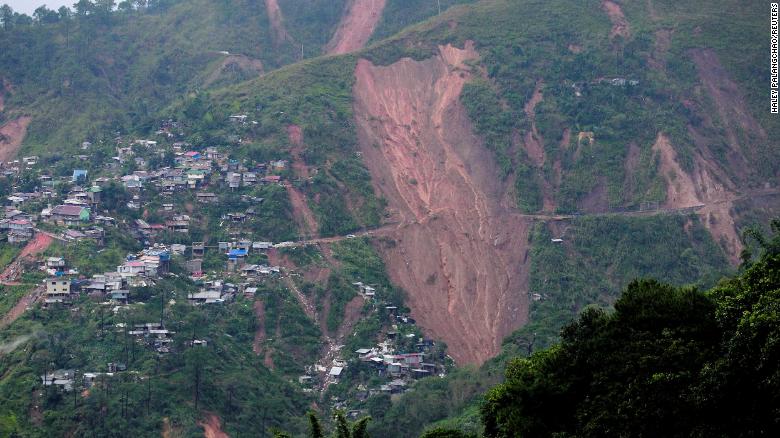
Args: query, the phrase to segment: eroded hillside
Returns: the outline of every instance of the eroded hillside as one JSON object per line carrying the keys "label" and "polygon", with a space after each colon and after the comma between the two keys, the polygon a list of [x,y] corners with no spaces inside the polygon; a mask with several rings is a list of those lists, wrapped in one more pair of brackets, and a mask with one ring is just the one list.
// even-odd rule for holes
{"label": "eroded hillside", "polygon": [[343,16],[333,37],[326,47],[327,53],[332,54],[342,54],[351,52],[362,48],[370,38],[373,33],[376,26],[380,19],[387,0],[353,0],[348,3],[348,8]]}
{"label": "eroded hillside", "polygon": [[527,319],[526,266],[528,224],[503,204],[504,190],[493,157],[474,134],[459,98],[463,85],[472,76],[466,62],[479,57],[472,45],[468,43],[463,50],[449,45],[439,47],[439,54],[422,62],[406,58],[388,66],[376,66],[365,60],[358,61],[354,94],[361,151],[379,192],[388,199],[390,210],[400,217],[402,224],[390,240],[383,243],[381,249],[393,280],[408,292],[413,314],[433,335],[446,341],[452,356],[460,363],[480,363],[498,352],[502,338],[521,325]]}

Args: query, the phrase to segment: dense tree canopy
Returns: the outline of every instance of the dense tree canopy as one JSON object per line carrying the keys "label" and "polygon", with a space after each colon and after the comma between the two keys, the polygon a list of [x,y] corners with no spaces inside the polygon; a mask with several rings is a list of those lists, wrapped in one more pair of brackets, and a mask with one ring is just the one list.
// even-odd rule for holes
{"label": "dense tree canopy", "polygon": [[[691,288],[675,288],[650,280],[633,282],[616,303],[614,312],[587,309],[578,320],[563,330],[560,344],[527,358],[512,361],[506,371],[506,382],[488,392],[482,411],[486,437],[544,436],[776,436],[780,429],[780,254],[780,235],[775,234],[774,240],[758,239],[764,251],[756,261],[746,260],[741,275],[722,282],[710,292],[702,293]],[[774,232],[780,231],[780,222],[774,222]]]}

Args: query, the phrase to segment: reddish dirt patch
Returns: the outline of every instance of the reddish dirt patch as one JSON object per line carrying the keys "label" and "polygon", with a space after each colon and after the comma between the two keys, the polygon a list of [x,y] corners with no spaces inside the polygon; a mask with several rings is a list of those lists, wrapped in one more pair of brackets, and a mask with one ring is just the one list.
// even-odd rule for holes
{"label": "reddish dirt patch", "polygon": [[53,238],[47,234],[41,233],[37,233],[33,239],[27,243],[27,244],[20,253],[19,256],[20,257],[34,256],[46,250],[50,246],[53,241]]}
{"label": "reddish dirt patch", "polygon": [[654,47],[652,55],[648,61],[648,64],[653,68],[657,70],[662,71],[666,69],[666,59],[669,48],[670,50],[672,39],[672,29],[659,29],[654,34]]}
{"label": "reddish dirt patch", "polygon": [[299,231],[306,236],[312,237],[317,236],[319,227],[318,226],[317,221],[306,200],[305,195],[298,189],[289,184],[286,189],[293,211],[293,216],[298,226]]}
{"label": "reddish dirt patch", "polygon": [[291,144],[295,146],[301,146],[303,143],[303,134],[302,130],[299,126],[292,124],[287,127],[288,138]]}
{"label": "reddish dirt patch", "polygon": [[732,210],[732,201],[723,201],[725,202],[707,205],[698,212],[704,225],[708,229],[716,243],[718,243],[724,250],[733,264],[737,264],[743,247],[735,222]]}
{"label": "reddish dirt patch", "polygon": [[628,21],[627,21],[619,4],[609,0],[602,1],[602,8],[608,16],[613,25],[610,34],[611,39],[617,36],[625,38],[630,37],[630,27]]}
{"label": "reddish dirt patch", "polygon": [[262,354],[264,366],[272,370],[274,369],[273,356],[271,348],[264,348],[264,343],[267,339],[264,303],[258,299],[254,304],[253,309],[255,314],[257,326],[253,343],[253,352],[258,356]]}
{"label": "reddish dirt patch", "polygon": [[[314,237],[318,235],[319,226],[315,216],[309,206],[304,193],[292,185],[287,185],[287,191],[293,210],[293,215],[298,227],[299,231],[306,236],[310,237]],[[302,154],[305,147],[303,140],[303,133],[300,127],[296,125],[289,125],[287,128],[288,138],[292,146],[291,150],[292,160],[292,168],[299,180],[307,180],[310,176],[311,171],[302,158]]]}
{"label": "reddish dirt patch", "polygon": [[701,205],[702,203],[697,194],[696,185],[690,175],[683,171],[677,160],[677,154],[667,138],[664,134],[659,134],[653,148],[659,155],[659,170],[667,184],[667,197],[665,205],[668,208],[683,208]]}
{"label": "reddish dirt patch", "polygon": [[35,303],[43,292],[43,288],[39,286],[21,298],[3,317],[0,321],[0,329],[4,328],[14,323],[18,318],[22,316],[27,309]]}
{"label": "reddish dirt patch", "polygon": [[600,213],[607,212],[609,208],[608,198],[605,178],[599,178],[598,182],[591,192],[581,199],[578,206],[578,210],[587,213]]}
{"label": "reddish dirt patch", "polygon": [[173,433],[169,418],[164,416],[163,420],[162,437],[165,438],[171,438],[173,437]]}
{"label": "reddish dirt patch", "polygon": [[531,129],[526,134],[524,140],[525,149],[531,161],[535,166],[539,167],[543,166],[546,158],[543,146],[543,141],[537,129],[535,122],[535,107],[543,100],[543,96],[541,90],[543,84],[538,82],[531,98],[524,106],[524,111],[531,124]]}
{"label": "reddish dirt patch", "polygon": [[628,152],[624,164],[624,171],[625,175],[624,180],[624,200],[629,200],[633,198],[635,186],[633,177],[638,169],[642,152],[636,143],[632,142],[629,146]]}
{"label": "reddish dirt patch", "polygon": [[372,35],[385,7],[386,0],[351,0],[347,8],[346,12],[342,17],[337,29],[331,40],[326,46],[326,50],[328,54],[342,54],[352,52],[363,48]]}
{"label": "reddish dirt patch", "polygon": [[292,168],[296,176],[301,179],[309,179],[311,172],[309,168],[305,163],[302,156],[305,148],[303,141],[303,133],[301,128],[296,125],[290,125],[287,127],[288,139],[291,144]]}
{"label": "reddish dirt patch", "polygon": [[50,246],[54,239],[46,233],[38,232],[33,239],[29,241],[12,263],[8,265],[4,271],[0,275],[0,282],[7,282],[19,276],[22,272],[22,264],[36,255],[43,252]]}
{"label": "reddish dirt patch", "polygon": [[731,208],[733,201],[738,198],[730,189],[731,183],[724,184],[725,178],[712,160],[702,156],[702,150],[697,151],[694,158],[694,165],[691,173],[686,173],[677,162],[676,152],[664,134],[659,134],[653,148],[659,155],[659,169],[667,184],[667,196],[665,207],[671,209],[703,206],[698,211],[704,225],[734,264],[738,263],[742,245]]}
{"label": "reddish dirt patch", "polygon": [[379,246],[392,280],[408,292],[413,315],[427,331],[448,344],[450,353],[458,363],[481,363],[498,352],[502,338],[527,321],[527,245],[529,223],[500,205],[503,189],[493,157],[474,134],[469,119],[459,100],[463,85],[472,75],[464,62],[479,57],[470,42],[462,49],[441,45],[438,55],[423,61],[403,59],[389,66],[375,66],[366,60],[359,60],[356,69],[356,82],[353,90],[360,146],[377,191],[388,200],[391,211],[396,211],[404,223],[390,234],[392,243]]}
{"label": "reddish dirt patch", "polygon": [[265,315],[264,303],[260,300],[256,300],[253,307],[257,325],[253,342],[253,352],[258,356],[262,351],[262,345],[266,338]]}
{"label": "reddish dirt patch", "polygon": [[342,323],[338,330],[337,337],[341,341],[351,334],[353,328],[362,315],[362,311],[365,301],[362,296],[356,296],[345,305],[344,317]]}
{"label": "reddish dirt patch", "polygon": [[205,420],[198,423],[204,430],[204,437],[207,438],[230,438],[221,428],[221,422],[220,418],[216,415],[212,413],[208,413]]}
{"label": "reddish dirt patch", "polygon": [[0,162],[12,160],[18,152],[21,146],[32,118],[28,116],[23,116],[6,123],[0,127]]}
{"label": "reddish dirt patch", "polygon": [[573,53],[576,54],[582,53],[583,49],[584,50],[582,46],[577,44],[569,44],[568,46],[568,50]]}
{"label": "reddish dirt patch", "polygon": [[281,10],[278,4],[278,0],[265,0],[267,13],[271,26],[274,39],[277,44],[289,40],[289,35],[284,26]]}

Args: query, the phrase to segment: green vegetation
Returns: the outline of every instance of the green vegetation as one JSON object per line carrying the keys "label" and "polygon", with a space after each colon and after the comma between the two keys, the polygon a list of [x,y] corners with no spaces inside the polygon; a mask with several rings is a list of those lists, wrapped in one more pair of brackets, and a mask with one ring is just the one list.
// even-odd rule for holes
{"label": "green vegetation", "polygon": [[300,52],[301,45],[306,56],[323,54],[323,48],[330,40],[343,13],[347,3],[345,0],[284,0],[278,2],[282,13],[285,30],[290,34],[293,39],[292,44],[298,47]]}
{"label": "green vegetation", "polygon": [[[378,64],[389,64],[406,55],[419,60],[433,55],[438,44],[452,43],[461,46],[467,39],[475,42],[485,74],[465,87],[461,99],[478,131],[494,154],[504,173],[514,178],[518,205],[527,212],[541,209],[542,181],[553,187],[555,204],[561,213],[604,208],[636,208],[641,202],[664,200],[664,185],[651,149],[660,130],[670,136],[683,168],[692,169],[694,141],[687,126],[700,127],[718,161],[734,178],[755,183],[778,173],[764,158],[778,153],[767,149],[766,142],[731,122],[715,120],[715,127],[700,126],[706,114],[719,114],[711,98],[698,91],[698,73],[690,58],[690,48],[713,46],[737,85],[749,89],[747,109],[765,106],[756,93],[758,71],[765,44],[749,44],[760,39],[760,8],[745,8],[727,0],[697,4],[675,5],[665,2],[655,6],[657,21],[648,20],[647,4],[633,4],[624,8],[632,30],[630,38],[609,39],[611,24],[598,2],[536,1],[502,0],[479,3],[469,8],[452,8],[441,18],[411,28],[369,49],[364,56]],[[545,154],[544,165],[536,166],[524,151],[522,137],[532,128],[524,110],[538,83],[543,99],[535,109],[535,121]],[[727,124],[737,133],[752,171],[728,165],[727,148],[723,140]],[[674,28],[671,48],[668,53],[655,53],[655,30]],[[752,111],[765,131],[774,132],[778,125],[767,120],[764,112]],[[717,11],[739,9],[737,20],[721,16]],[[594,132],[594,142],[577,140],[579,132]],[[664,72],[652,66],[655,56],[667,61]],[[605,205],[593,206],[591,198],[597,198]],[[638,156],[628,158],[632,147]],[[616,78],[626,82],[611,83]]]}
{"label": "green vegetation", "polygon": [[[243,299],[225,307],[216,306],[197,308],[190,305],[178,294],[165,294],[178,303],[166,307],[165,322],[167,327],[176,332],[171,354],[157,354],[147,342],[127,334],[127,324],[160,321],[159,294],[165,290],[182,288],[163,280],[154,291],[147,305],[137,305],[117,314],[98,304],[82,299],[71,308],[50,307],[44,311],[36,309],[3,333],[4,343],[35,333],[25,348],[18,348],[4,355],[0,388],[4,416],[15,416],[21,430],[57,435],[66,429],[79,436],[92,431],[101,435],[120,433],[143,435],[159,434],[165,417],[175,429],[182,428],[188,433],[197,432],[196,422],[203,410],[219,413],[229,434],[263,436],[269,427],[280,426],[298,430],[289,420],[302,415],[308,403],[302,393],[259,364],[251,350],[254,319],[250,304]],[[75,397],[56,388],[41,388],[39,375],[61,368],[77,369]],[[108,362],[126,363],[129,371],[99,379],[88,393],[83,393],[82,374],[86,372],[105,372]],[[207,346],[189,346],[192,339],[206,339]],[[26,415],[32,405],[40,406],[39,414]],[[290,342],[300,342],[293,335]]]}
{"label": "green vegetation", "polygon": [[387,0],[382,16],[371,38],[374,42],[391,36],[405,28],[419,22],[434,16],[438,14],[440,6],[442,13],[454,5],[476,2],[474,0]]}
{"label": "green vegetation", "polygon": [[[117,12],[108,13],[110,2],[82,0],[75,12],[40,9],[32,19],[0,8],[0,83],[6,106],[0,124],[24,114],[33,116],[22,154],[40,154],[41,167],[55,180],[83,167],[91,178],[117,176],[141,168],[133,161],[115,165],[116,137],[158,139],[161,153],[132,149],[153,168],[175,167],[174,140],[198,151],[214,146],[237,168],[286,159],[289,166],[270,171],[303,193],[324,237],[379,226],[387,213],[358,152],[352,101],[355,63],[360,56],[383,66],[406,56],[420,60],[437,54],[437,45],[474,43],[480,56],[460,100],[524,212],[538,212],[551,201],[559,212],[633,209],[641,202],[665,200],[665,182],[652,146],[660,129],[669,135],[683,169],[693,170],[697,153],[703,153],[742,189],[776,179],[780,154],[757,130],[746,132],[703,87],[691,51],[711,48],[744,96],[747,107],[770,139],[780,136],[780,127],[765,110],[765,12],[760,7],[735,0],[620,2],[632,29],[629,38],[609,38],[612,25],[597,0],[442,0],[439,16],[436,1],[388,0],[372,46],[354,55],[316,58],[333,33],[346,1],[280,1],[288,38],[274,36],[262,0],[122,2]],[[535,226],[531,235],[530,323],[506,339],[501,354],[481,367],[449,370],[447,377],[423,379],[401,398],[380,395],[357,401],[356,385],[378,386],[377,374],[355,359],[321,400],[305,393],[293,380],[320,358],[322,334],[281,278],[269,278],[257,287],[264,314],[260,321],[253,301],[242,296],[221,305],[192,307],[185,294],[197,288],[174,259],[174,275],[130,292],[134,302],[116,311],[83,295],[72,307],[35,308],[0,333],[0,436],[158,435],[165,426],[184,436],[198,435],[206,412],[216,413],[231,436],[270,436],[274,427],[304,434],[303,413],[314,403],[330,413],[330,395],[368,413],[374,419],[357,430],[336,418],[336,432],[359,437],[366,428],[376,436],[510,436],[517,429],[531,434],[590,435],[776,435],[776,328],[777,250],[774,242],[758,241],[766,253],[704,295],[696,291],[713,285],[731,268],[696,216],[604,217]],[[143,244],[126,231],[135,218],[164,224],[163,202],[193,217],[187,233],[161,231],[156,238],[167,243],[207,242],[203,271],[223,272],[227,257],[210,247],[238,236],[276,242],[300,238],[286,188],[275,184],[229,189],[216,177],[205,187],[219,198],[211,204],[199,204],[192,192],[149,195],[140,211],[126,207],[133,193],[114,180],[103,185],[103,210],[118,219],[120,228],[106,226],[106,248],[90,243],[54,244],[45,255],[63,255],[83,276],[109,271]],[[331,335],[342,328],[358,280],[376,287],[378,303],[403,306],[403,291],[391,284],[379,255],[368,240],[356,238],[333,244],[334,264],[325,284],[293,280],[326,314],[324,327]],[[367,304],[344,341],[344,352],[374,345],[390,319],[384,306]],[[158,353],[149,342],[126,334],[130,324],[159,321],[161,305],[166,326],[175,333],[170,353]],[[40,376],[60,367],[79,370],[73,394],[41,385]],[[299,268],[322,268],[326,254],[310,248],[280,251]],[[83,372],[105,372],[109,362],[126,364],[128,368],[84,391]],[[0,314],[4,314],[31,286],[0,286]],[[772,210],[739,204],[740,226],[764,219]],[[15,190],[34,191],[40,175],[25,171],[14,180]],[[741,144],[747,166],[732,164],[728,144],[730,131]],[[522,140],[535,127],[545,159],[527,152]],[[667,28],[673,34],[667,53],[657,47],[656,32]],[[0,267],[7,265],[19,249],[1,244]],[[530,118],[525,107],[538,87],[543,96]],[[246,222],[230,223],[225,215],[253,209]],[[297,126],[303,131],[303,146],[292,145],[289,133]],[[38,215],[46,200],[25,204],[24,211]],[[11,195],[11,178],[1,177],[0,195]],[[21,280],[36,284],[44,274],[30,270]],[[418,328],[399,327],[401,335],[421,336]],[[249,263],[269,263],[267,255],[251,254]],[[258,356],[252,345],[261,330],[265,333]],[[70,188],[56,181],[53,191],[65,196]],[[170,122],[172,139],[155,132]],[[432,355],[443,358],[446,347],[438,343]],[[633,279],[657,277],[673,286]],[[229,120],[234,114],[246,114],[246,124]],[[484,403],[480,394],[500,383]],[[85,153],[78,148],[85,139],[93,143]],[[227,274],[227,281],[243,282],[237,274]]]}
{"label": "green vegetation", "polygon": [[[777,433],[777,353],[778,319],[777,302],[780,289],[780,234],[771,241],[761,240],[763,254],[755,261],[748,261],[739,276],[722,282],[704,294],[693,288],[676,288],[649,281],[632,282],[616,303],[614,312],[589,309],[562,331],[561,345],[509,363],[506,374],[507,381],[490,391],[482,410],[486,437],[555,435],[602,436],[606,434],[661,436],[706,436],[773,435]],[[774,222],[773,230],[780,233],[780,222]]]}
{"label": "green vegetation", "polygon": [[[413,438],[432,425],[450,426],[469,433],[480,433],[482,429],[479,410],[482,395],[486,389],[502,380],[502,371],[512,358],[526,356],[558,343],[560,330],[589,307],[610,308],[621,291],[636,278],[662,278],[675,285],[694,285],[704,288],[714,285],[722,273],[727,271],[727,261],[697,219],[683,216],[657,216],[646,218],[623,218],[617,217],[583,218],[568,224],[557,224],[558,231],[554,233],[544,224],[537,224],[531,236],[531,270],[529,282],[530,294],[539,293],[540,301],[531,301],[530,322],[504,340],[501,353],[478,368],[463,368],[454,371],[443,379],[424,379],[415,386],[415,391],[408,393],[381,413],[374,415],[371,430],[375,432],[393,430],[393,436]],[[564,238],[564,243],[554,243],[551,238]]]}
{"label": "green vegetation", "polygon": [[[536,347],[547,347],[556,341],[559,329],[584,307],[592,304],[609,306],[630,281],[637,278],[664,278],[666,282],[676,285],[694,284],[701,287],[711,287],[728,268],[728,263],[720,250],[696,217],[674,216],[658,216],[645,218],[630,218],[613,217],[581,219],[559,227],[555,234],[542,224],[535,227],[532,237],[530,292],[540,294],[539,301],[532,301],[530,316],[531,321],[522,331],[527,336],[534,333]],[[563,238],[563,243],[553,243],[552,238]]]}

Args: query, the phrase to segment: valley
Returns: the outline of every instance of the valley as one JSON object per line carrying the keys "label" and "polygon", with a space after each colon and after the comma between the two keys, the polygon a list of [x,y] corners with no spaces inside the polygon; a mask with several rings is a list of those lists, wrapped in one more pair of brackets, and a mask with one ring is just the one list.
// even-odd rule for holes
{"label": "valley", "polygon": [[[689,364],[700,345],[673,329],[683,319],[712,334],[732,323],[706,315],[722,302],[723,279],[741,277],[751,261],[765,260],[768,240],[756,238],[780,211],[780,124],[760,111],[761,87],[753,66],[762,58],[760,8],[727,0],[681,3],[610,0],[538,2],[531,0],[263,0],[162,0],[112,9],[91,0],[65,15],[44,8],[33,17],[0,15],[0,345],[0,426],[26,437],[34,429],[50,435],[227,436],[306,436],[312,410],[330,430],[342,411],[351,425],[370,415],[370,436],[417,437],[438,426],[472,436],[490,436],[489,391],[523,391],[533,386],[515,379],[548,372],[548,368],[514,369],[524,363],[573,371],[563,353],[586,347],[567,337],[591,328],[609,346],[608,324],[647,334],[619,317],[641,318],[625,307],[646,299],[659,327],[671,327],[668,337],[615,343],[656,360],[655,344],[681,355],[674,364]],[[701,304],[701,319],[661,314]],[[681,381],[671,380],[636,397],[662,393]],[[714,360],[715,343],[699,356]],[[632,289],[666,298],[629,295]],[[634,279],[660,278],[663,286]],[[23,59],[18,47],[35,47]]]}

